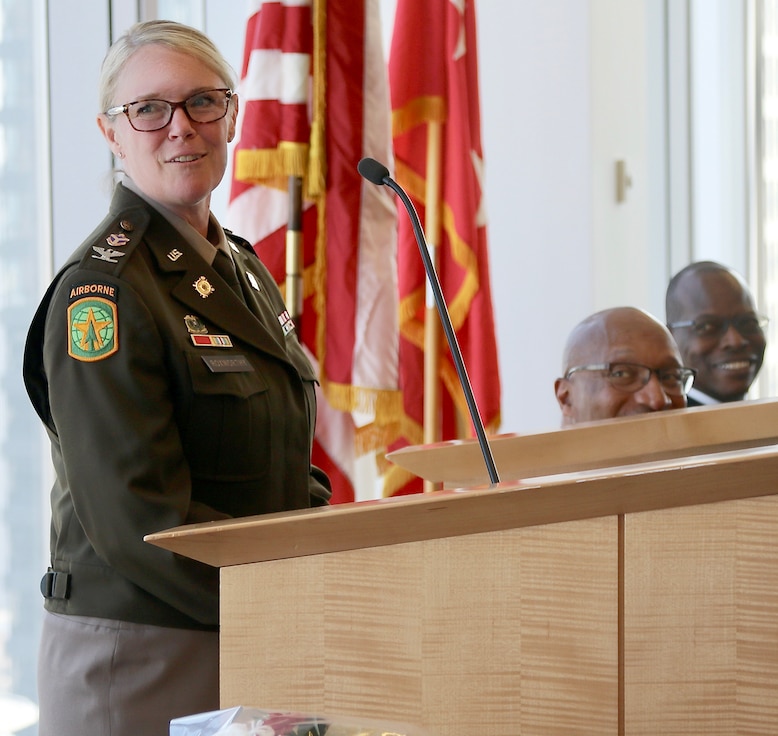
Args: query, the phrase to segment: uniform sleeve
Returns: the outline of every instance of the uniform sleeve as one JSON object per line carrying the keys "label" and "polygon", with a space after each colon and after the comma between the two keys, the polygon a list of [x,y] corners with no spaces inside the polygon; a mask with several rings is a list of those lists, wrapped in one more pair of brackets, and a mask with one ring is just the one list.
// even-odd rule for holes
{"label": "uniform sleeve", "polygon": [[218,619],[218,570],[144,543],[144,535],[187,523],[226,518],[203,504],[192,506],[190,476],[176,424],[163,343],[152,316],[129,285],[101,274],[102,293],[87,294],[79,300],[72,297],[73,279],[64,279],[50,306],[46,322],[43,360],[48,382],[51,415],[61,450],[61,461],[76,517],[94,550],[105,563],[144,590],[196,620],[211,624]]}
{"label": "uniform sleeve", "polygon": [[312,465],[310,474],[309,489],[312,507],[323,506],[328,505],[332,494],[330,479],[322,469]]}

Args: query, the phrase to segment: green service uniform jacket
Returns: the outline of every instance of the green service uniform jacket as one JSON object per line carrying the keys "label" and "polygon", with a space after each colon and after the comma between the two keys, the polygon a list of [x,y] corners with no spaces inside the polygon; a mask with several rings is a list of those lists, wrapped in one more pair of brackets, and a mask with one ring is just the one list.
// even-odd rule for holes
{"label": "green service uniform jacket", "polygon": [[28,393],[50,436],[56,478],[52,491],[51,568],[41,583],[48,611],[183,628],[214,629],[218,623],[218,570],[144,543],[145,534],[180,525],[325,505],[330,495],[328,479],[310,460],[316,414],[314,372],[299,343],[274,280],[247,243],[228,233],[239,278],[246,293],[243,300],[156,209],[122,185],[117,186],[108,216],[55,277],[31,324],[24,356],[24,377]]}

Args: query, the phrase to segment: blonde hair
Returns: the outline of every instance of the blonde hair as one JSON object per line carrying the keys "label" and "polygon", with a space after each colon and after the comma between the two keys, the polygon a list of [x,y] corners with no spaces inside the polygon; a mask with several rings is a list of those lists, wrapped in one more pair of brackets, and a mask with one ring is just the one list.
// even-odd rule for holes
{"label": "blonde hair", "polygon": [[234,90],[236,83],[235,72],[219,51],[215,45],[204,33],[190,26],[167,20],[153,20],[135,24],[112,44],[102,63],[98,86],[99,102],[102,112],[123,101],[113,100],[123,66],[137,50],[149,45],[160,45],[195,58],[220,77],[226,86]]}

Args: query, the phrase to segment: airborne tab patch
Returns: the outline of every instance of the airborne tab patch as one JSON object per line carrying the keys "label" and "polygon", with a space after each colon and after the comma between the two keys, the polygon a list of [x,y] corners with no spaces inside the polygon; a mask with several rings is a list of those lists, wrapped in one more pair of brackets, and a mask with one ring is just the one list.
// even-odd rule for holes
{"label": "airborne tab patch", "polygon": [[74,359],[85,362],[94,362],[108,357],[118,351],[118,313],[117,304],[118,288],[114,285],[98,283],[88,283],[72,287],[70,293],[70,303],[67,313],[69,338],[68,343],[68,354]]}

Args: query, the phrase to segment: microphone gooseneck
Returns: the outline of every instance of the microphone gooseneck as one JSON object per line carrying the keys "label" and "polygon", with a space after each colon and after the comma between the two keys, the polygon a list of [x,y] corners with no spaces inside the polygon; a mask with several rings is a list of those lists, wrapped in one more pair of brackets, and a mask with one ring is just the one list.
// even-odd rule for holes
{"label": "microphone gooseneck", "polygon": [[458,341],[450,317],[437,274],[430,255],[424,232],[414,205],[402,187],[390,177],[387,167],[372,158],[364,158],[359,161],[357,168],[361,176],[372,183],[390,187],[398,196],[408,212],[423,263],[433,294],[434,299],[465,398],[491,483],[496,485],[500,481],[481,417],[472,390],[472,385],[466,370]]}

